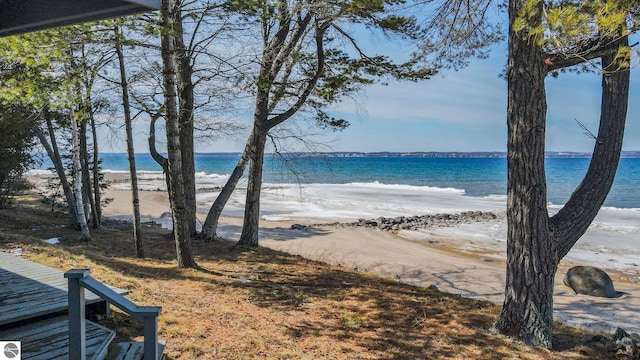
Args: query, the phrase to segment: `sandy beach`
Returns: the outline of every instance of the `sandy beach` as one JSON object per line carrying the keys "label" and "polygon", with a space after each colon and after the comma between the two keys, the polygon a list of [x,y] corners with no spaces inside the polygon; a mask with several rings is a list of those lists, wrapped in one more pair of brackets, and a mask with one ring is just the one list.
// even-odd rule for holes
{"label": "sandy beach", "polygon": [[[503,300],[505,272],[505,248],[498,245],[487,245],[452,228],[435,229],[426,237],[420,232],[402,231],[395,233],[366,228],[329,225],[315,226],[292,230],[293,221],[273,221],[261,220],[260,245],[315,260],[368,272],[419,286],[436,285],[440,290],[466,297],[488,300],[500,304]],[[640,332],[640,320],[636,317],[640,310],[640,287],[635,281],[628,281],[628,274],[605,268],[613,279],[616,289],[626,293],[622,297],[611,299],[577,295],[562,283],[562,279],[567,269],[579,263],[563,260],[556,275],[554,300],[555,318],[569,325],[612,333],[618,326],[630,332]],[[156,189],[148,189],[140,192],[141,215],[147,219],[157,219],[170,210],[166,192]],[[111,186],[105,195],[114,200],[104,209],[107,216],[122,218],[131,217],[131,192]],[[241,231],[242,218],[233,216],[223,216],[218,232],[220,236],[237,241]],[[473,225],[477,227],[504,226],[504,219]],[[123,181],[125,174],[108,174],[112,180]],[[318,223],[296,219],[295,223],[304,224]],[[199,219],[203,222],[206,214],[200,212]],[[197,204],[200,209],[207,204]]]}

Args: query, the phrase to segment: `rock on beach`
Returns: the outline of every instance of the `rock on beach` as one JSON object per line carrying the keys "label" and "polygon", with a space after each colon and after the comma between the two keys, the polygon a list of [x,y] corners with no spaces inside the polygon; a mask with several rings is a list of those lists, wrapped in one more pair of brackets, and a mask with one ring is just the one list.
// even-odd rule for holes
{"label": "rock on beach", "polygon": [[505,217],[501,215],[490,212],[476,211],[468,211],[454,214],[445,213],[441,214],[410,216],[384,217],[379,217],[375,219],[366,219],[362,218],[355,222],[345,223],[315,224],[314,226],[360,227],[375,228],[385,231],[415,230],[432,227],[448,227],[468,223],[488,221]]}
{"label": "rock on beach", "polygon": [[564,284],[574,290],[575,294],[581,294],[599,297],[613,298],[621,296],[623,294],[615,290],[612,280],[607,273],[600,269],[590,266],[575,266],[568,270],[563,280]]}

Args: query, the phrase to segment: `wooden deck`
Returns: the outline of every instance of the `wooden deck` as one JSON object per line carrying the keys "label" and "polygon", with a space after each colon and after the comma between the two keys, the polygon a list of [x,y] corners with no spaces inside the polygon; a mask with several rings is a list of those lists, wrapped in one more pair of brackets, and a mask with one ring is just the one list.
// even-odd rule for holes
{"label": "wooden deck", "polygon": [[[11,254],[0,252],[0,341],[21,341],[22,349],[22,359],[41,360],[63,360],[69,358],[69,319],[67,315],[68,307],[68,280],[64,276],[64,272]],[[85,320],[86,351],[87,359],[100,360],[106,356],[111,342],[115,336],[115,332],[93,322]],[[108,356],[123,360],[142,359],[143,351],[143,343],[122,343],[113,348],[114,353]],[[104,300],[90,291],[85,290],[85,302],[88,308],[95,307],[107,310],[108,306]],[[128,291],[104,284],[123,296]],[[163,357],[164,342],[159,342],[159,360]]]}
{"label": "wooden deck", "polygon": [[[6,330],[0,330],[0,339],[21,341],[22,360],[64,360],[69,358],[69,345],[68,328],[69,324],[67,315],[33,322]],[[90,321],[86,321],[86,349],[87,359],[102,359],[107,353],[109,345],[115,336],[115,332],[102,326]]]}
{"label": "wooden deck", "polygon": [[[63,271],[30,261],[8,253],[0,252],[0,326],[11,323],[50,314],[66,311],[68,306],[67,291],[67,281],[64,277]],[[86,304],[102,303],[105,301],[89,291],[85,291]],[[119,294],[127,294],[126,290],[114,288]]]}

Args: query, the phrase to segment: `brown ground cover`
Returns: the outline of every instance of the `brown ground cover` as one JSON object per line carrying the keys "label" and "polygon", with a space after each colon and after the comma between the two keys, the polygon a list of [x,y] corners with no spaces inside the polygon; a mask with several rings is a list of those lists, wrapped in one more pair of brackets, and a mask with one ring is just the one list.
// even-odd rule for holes
{"label": "brown ground cover", "polygon": [[[602,359],[604,355],[582,344],[592,334],[557,324],[553,351],[534,349],[488,331],[500,308],[492,303],[468,299],[431,289],[413,286],[259,247],[250,249],[238,247],[229,242],[206,243],[194,239],[194,247],[200,269],[176,269],[175,248],[170,232],[160,229],[144,228],[146,259],[134,258],[131,231],[106,227],[94,231],[91,242],[80,241],[80,234],[66,228],[67,215],[49,211],[35,198],[21,200],[10,209],[0,210],[0,252],[20,248],[24,257],[65,271],[74,268],[90,268],[93,277],[106,283],[129,290],[129,298],[139,305],[162,305],[159,323],[160,338],[168,341],[165,353],[169,359],[510,359]],[[119,339],[141,341],[142,326],[117,310],[113,316],[102,320],[105,325],[117,331]],[[49,245],[40,240],[59,236],[61,244]]]}

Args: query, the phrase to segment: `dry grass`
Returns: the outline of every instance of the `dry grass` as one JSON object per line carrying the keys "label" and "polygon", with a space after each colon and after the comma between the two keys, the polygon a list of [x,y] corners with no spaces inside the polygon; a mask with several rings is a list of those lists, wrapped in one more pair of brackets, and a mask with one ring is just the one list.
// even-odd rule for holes
{"label": "dry grass", "polygon": [[[40,206],[37,199],[23,200],[10,210],[0,210],[0,250],[22,247],[24,257],[65,271],[71,268],[91,268],[93,278],[129,290],[129,298],[140,305],[160,305],[163,309],[159,320],[160,338],[167,341],[166,355],[171,359],[540,359],[595,359],[604,357],[582,344],[588,333],[559,325],[555,337],[556,351],[534,349],[488,331],[500,308],[490,303],[471,300],[433,290],[408,285],[262,248],[240,248],[226,242],[205,243],[195,239],[194,247],[201,270],[180,270],[176,268],[174,245],[167,231],[149,228],[144,231],[146,259],[132,258],[133,246],[130,231],[107,229],[93,230],[93,240],[87,243],[79,240],[80,235],[63,226],[67,220],[64,214],[53,214]],[[142,326],[119,312],[102,322],[117,331],[120,340],[141,340]],[[39,240],[59,236],[60,245],[49,245]]]}

